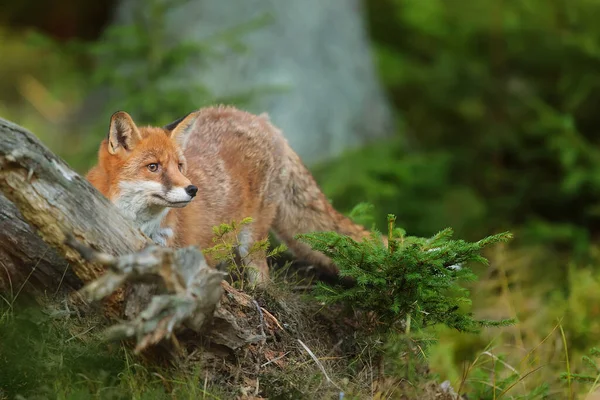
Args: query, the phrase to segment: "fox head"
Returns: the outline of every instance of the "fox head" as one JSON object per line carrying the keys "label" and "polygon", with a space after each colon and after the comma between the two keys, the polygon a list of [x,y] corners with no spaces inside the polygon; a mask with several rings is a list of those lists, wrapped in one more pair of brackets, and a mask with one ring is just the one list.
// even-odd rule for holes
{"label": "fox head", "polygon": [[90,177],[90,182],[101,181],[100,186],[107,186],[102,191],[123,211],[142,224],[154,219],[161,214],[163,217],[168,208],[186,206],[194,197],[198,190],[186,176],[186,162],[184,151],[187,140],[196,120],[195,114],[190,114],[171,130],[155,127],[137,127],[130,115],[123,111],[118,111],[112,115],[107,138],[103,141],[99,153],[98,174]]}

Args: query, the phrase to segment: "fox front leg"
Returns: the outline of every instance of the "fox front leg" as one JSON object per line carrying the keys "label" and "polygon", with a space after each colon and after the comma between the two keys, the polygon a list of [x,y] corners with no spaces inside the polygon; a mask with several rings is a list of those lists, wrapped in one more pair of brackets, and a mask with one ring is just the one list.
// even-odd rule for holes
{"label": "fox front leg", "polygon": [[170,241],[170,240],[173,236],[173,230],[170,228],[160,228],[150,234],[150,239],[155,243],[160,246],[165,247],[167,247]]}
{"label": "fox front leg", "polygon": [[[267,282],[269,278],[269,271],[265,252],[261,249],[252,249],[254,243],[253,232],[251,226],[245,226],[238,235],[238,242],[239,244],[236,250],[241,259],[241,263],[243,267],[246,277],[251,288],[254,288]],[[264,237],[266,238],[268,233],[264,233]]]}

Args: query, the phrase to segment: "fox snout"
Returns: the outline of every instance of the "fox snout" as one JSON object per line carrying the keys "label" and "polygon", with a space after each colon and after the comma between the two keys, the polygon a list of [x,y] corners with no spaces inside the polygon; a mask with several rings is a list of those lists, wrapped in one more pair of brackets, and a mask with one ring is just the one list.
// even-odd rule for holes
{"label": "fox snout", "polygon": [[185,190],[188,195],[193,198],[197,193],[198,189],[197,187],[193,185],[190,185],[186,187]]}
{"label": "fox snout", "polygon": [[164,190],[164,195],[160,195],[156,197],[162,197],[167,202],[167,206],[176,208],[183,207],[189,203],[196,195],[198,191],[197,187],[191,184],[189,184],[184,186],[172,187],[165,191]]}
{"label": "fox snout", "polygon": [[159,179],[162,186],[163,193],[156,197],[161,197],[167,203],[166,206],[178,208],[183,207],[195,197],[199,189],[184,175],[182,170],[176,164],[172,163],[163,166],[157,170],[157,174],[151,176]]}

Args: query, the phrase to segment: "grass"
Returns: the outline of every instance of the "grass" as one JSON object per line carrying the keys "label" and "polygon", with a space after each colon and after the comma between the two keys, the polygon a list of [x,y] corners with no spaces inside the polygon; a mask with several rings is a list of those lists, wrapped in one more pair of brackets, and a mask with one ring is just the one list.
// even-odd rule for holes
{"label": "grass", "polygon": [[573,399],[573,391],[571,373],[570,363],[569,359],[568,346],[566,336],[563,329],[562,324],[561,325],[559,321],[559,325],[562,341],[564,348],[566,364],[567,376],[568,389],[569,395],[569,399]]}
{"label": "grass", "polygon": [[226,393],[203,380],[199,364],[189,365],[183,363],[181,368],[156,367],[133,354],[130,348],[122,343],[110,343],[103,340],[102,331],[106,321],[94,314],[79,316],[64,309],[62,305],[47,299],[41,306],[32,306],[30,301],[25,305],[18,301],[10,308],[1,309],[3,317],[0,321],[0,399],[7,398],[38,396],[61,399],[105,398],[124,399],[165,399],[170,398],[209,399],[228,398]]}
{"label": "grass", "polygon": [[[597,292],[600,288],[600,275],[596,270],[597,259],[585,266],[570,265],[568,269],[567,290],[558,292],[549,287],[531,282],[535,277],[527,267],[548,261],[552,256],[540,249],[508,248],[496,248],[493,254],[488,255],[492,267],[480,273],[481,279],[472,288],[475,313],[481,317],[492,318],[498,315],[507,315],[517,318],[518,322],[515,326],[492,330],[486,329],[479,335],[459,335],[444,328],[435,333],[441,340],[433,347],[429,361],[432,371],[439,376],[439,380],[449,379],[461,393],[481,393],[484,385],[491,388],[488,398],[536,398],[527,396],[541,390],[542,385],[547,385],[547,398],[582,398],[594,390],[595,373],[591,382],[578,381],[567,377],[579,373],[587,367],[582,359],[600,333],[600,326],[595,323],[584,323],[597,312]],[[516,381],[501,388],[499,384],[511,375],[516,375]],[[553,262],[563,262],[560,258]],[[561,379],[561,375],[565,375],[567,379]]]}

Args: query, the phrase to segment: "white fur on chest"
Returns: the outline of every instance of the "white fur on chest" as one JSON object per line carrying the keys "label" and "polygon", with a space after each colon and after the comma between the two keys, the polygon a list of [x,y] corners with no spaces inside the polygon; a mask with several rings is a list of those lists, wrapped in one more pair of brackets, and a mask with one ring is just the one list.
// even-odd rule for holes
{"label": "white fur on chest", "polygon": [[159,206],[152,203],[151,200],[153,194],[162,192],[163,187],[160,183],[152,181],[124,181],[119,184],[119,194],[113,199],[113,203],[129,218],[134,221],[141,231],[152,239],[156,243],[160,245],[166,245],[166,241],[173,235],[173,231],[169,228],[163,228],[161,225],[169,210],[167,207]]}

